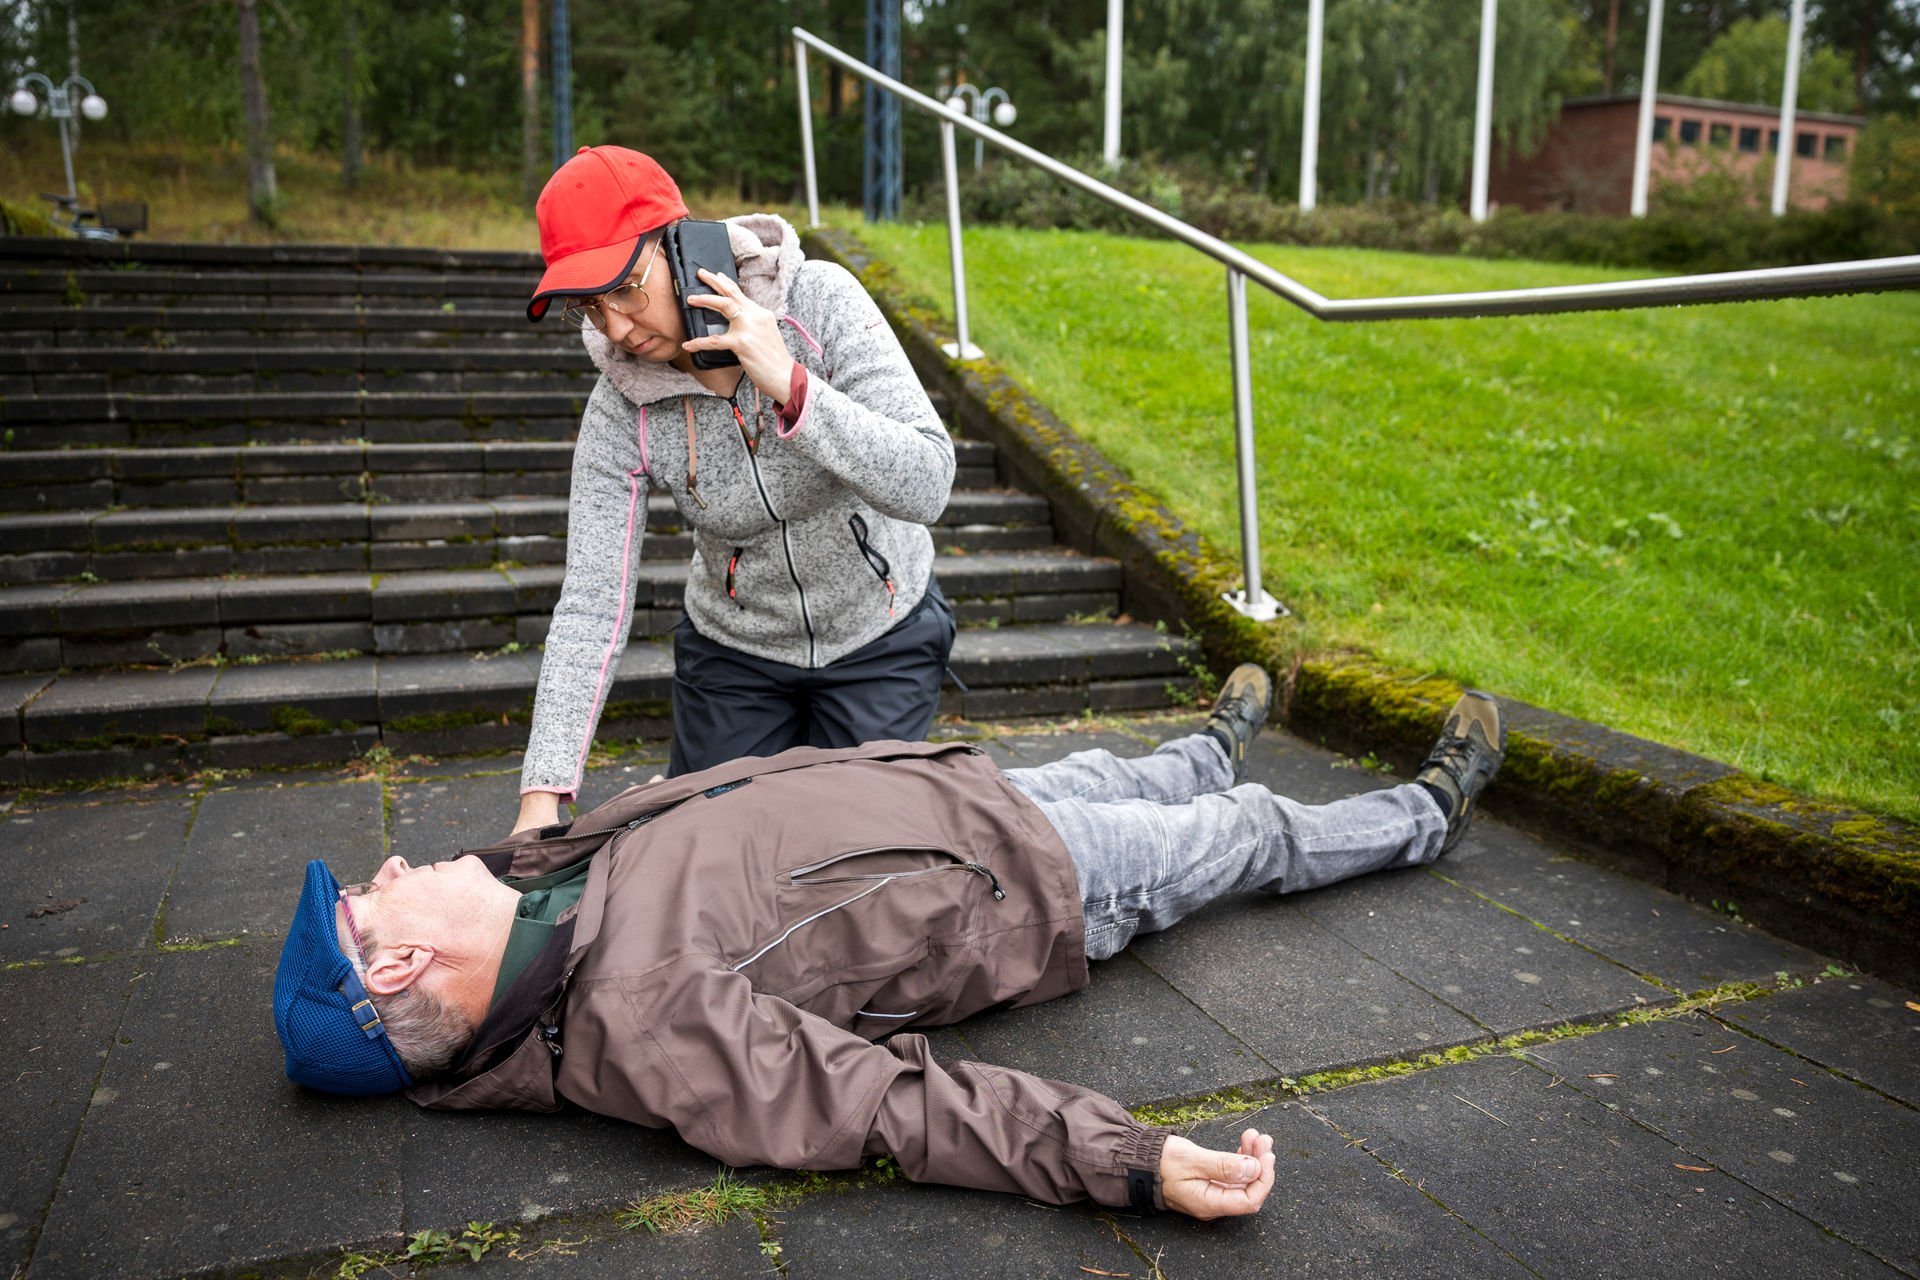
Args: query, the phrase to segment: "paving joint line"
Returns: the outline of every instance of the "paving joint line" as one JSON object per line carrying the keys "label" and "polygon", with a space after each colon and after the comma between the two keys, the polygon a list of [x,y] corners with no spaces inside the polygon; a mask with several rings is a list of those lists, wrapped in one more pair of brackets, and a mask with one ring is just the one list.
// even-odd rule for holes
{"label": "paving joint line", "polygon": [[1614,958],[1596,947],[1564,933],[1489,895],[1462,883],[1442,873],[1430,865],[1423,869],[1431,876],[1523,921],[1567,944],[1577,948],[1671,995],[1684,995],[1681,990],[1662,978],[1639,970],[1625,962]]}
{"label": "paving joint line", "polygon": [[[1909,1101],[1893,1095],[1865,1080],[1850,1074],[1842,1068],[1829,1065],[1740,1024],[1731,1023],[1709,1011],[1709,1016],[1730,1034],[1742,1035],[1796,1059],[1851,1085],[1858,1087],[1906,1110],[1920,1112],[1920,1102]],[[1781,991],[1793,989],[1782,987]]]}
{"label": "paving joint line", "polygon": [[36,1222],[28,1233],[25,1254],[15,1273],[16,1277],[25,1275],[30,1269],[54,1205],[58,1199],[72,1160],[87,1127],[93,1103],[119,1043],[119,1035],[132,1000],[135,983],[145,976],[146,971],[136,958],[134,971],[126,981],[121,1008],[114,1022],[113,1030],[86,1095],[87,1102],[63,1152],[49,1192]]}
{"label": "paving joint line", "polygon": [[1563,1022],[1549,1029],[1530,1029],[1427,1051],[1412,1058],[1392,1058],[1305,1074],[1299,1077],[1279,1076],[1181,1098],[1140,1104],[1128,1109],[1145,1123],[1191,1127],[1206,1122],[1357,1085],[1457,1065],[1501,1053],[1513,1055],[1538,1045],[1577,1039],[1641,1023],[1667,1021],[1711,1010],[1713,1005],[1736,1000],[1743,1003],[1775,994],[1756,983],[1741,981],[1710,988],[1672,1003],[1610,1013],[1600,1022]]}
{"label": "paving joint line", "polygon": [[1364,1155],[1378,1164],[1393,1179],[1408,1187],[1483,1241],[1492,1249],[1509,1259],[1522,1270],[1531,1275],[1541,1277],[1542,1273],[1491,1236],[1425,1187],[1424,1178],[1416,1182],[1402,1169],[1370,1147],[1368,1137],[1356,1137],[1344,1129],[1330,1117],[1303,1103],[1303,1109],[1330,1130],[1347,1140],[1345,1146],[1356,1148]]}
{"label": "paving joint line", "polygon": [[[1513,1055],[1532,1069],[1554,1076],[1555,1081],[1564,1081],[1579,1095],[1679,1152],[1710,1167],[1712,1171],[1806,1222],[1817,1231],[1829,1235],[1866,1254],[1901,1274],[1912,1274],[1866,1245],[1842,1234],[1839,1229],[1814,1219],[1792,1204],[1753,1184],[1737,1173],[1695,1150],[1677,1137],[1669,1134],[1653,1123],[1627,1110],[1624,1106],[1603,1101],[1598,1094],[1590,1092],[1543,1060],[1536,1061],[1524,1050]],[[1709,1018],[1719,1024],[1719,1019],[1708,1013]]]}

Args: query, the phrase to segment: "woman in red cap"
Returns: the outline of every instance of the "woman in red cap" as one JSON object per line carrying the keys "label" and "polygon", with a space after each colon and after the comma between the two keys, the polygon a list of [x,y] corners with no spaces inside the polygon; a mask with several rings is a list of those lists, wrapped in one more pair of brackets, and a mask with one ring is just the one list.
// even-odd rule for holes
{"label": "woman in red cap", "polygon": [[[674,646],[672,774],[801,745],[845,747],[880,738],[923,738],[931,724],[955,631],[954,615],[932,579],[933,545],[927,526],[946,508],[954,470],[953,445],[889,326],[856,278],[836,264],[804,260],[794,228],[776,215],[750,215],[726,221],[739,281],[701,271],[706,293],[689,293],[688,303],[721,312],[726,332],[690,340],[662,251],[664,228],[688,216],[677,185],[650,157],[621,147],[584,148],[552,176],[536,205],[546,270],[528,308],[537,321],[557,298],[602,374],[583,415],[573,466],[565,581],[548,633],[523,774],[518,830],[555,822],[560,799],[573,797],[629,630],[650,483],[669,492],[695,544]],[[697,369],[690,360],[696,350],[731,351],[739,367]]]}

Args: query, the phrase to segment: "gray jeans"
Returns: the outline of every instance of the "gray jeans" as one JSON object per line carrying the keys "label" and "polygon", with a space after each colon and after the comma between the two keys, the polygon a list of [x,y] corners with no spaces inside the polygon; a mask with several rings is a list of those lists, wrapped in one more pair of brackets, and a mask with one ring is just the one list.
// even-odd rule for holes
{"label": "gray jeans", "polygon": [[1009,780],[1037,803],[1061,836],[1079,874],[1089,960],[1105,959],[1121,951],[1137,932],[1158,932],[1224,894],[1254,890],[1287,893],[1311,889],[1380,868],[1429,862],[1438,856],[1446,831],[1445,816],[1427,791],[1410,783],[1316,806],[1298,804],[1253,783],[1231,788],[1232,770],[1216,739],[1202,733],[1170,741],[1143,757],[1121,758],[1101,749],[1087,750],[1035,768],[1008,770]]}

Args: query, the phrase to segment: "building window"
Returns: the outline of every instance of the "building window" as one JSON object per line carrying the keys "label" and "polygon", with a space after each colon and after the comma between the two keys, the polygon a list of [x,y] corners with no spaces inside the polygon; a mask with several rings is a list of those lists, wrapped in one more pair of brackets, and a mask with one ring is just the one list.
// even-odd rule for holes
{"label": "building window", "polygon": [[1653,124],[1652,140],[1656,142],[1666,141],[1670,137],[1672,130],[1672,119],[1664,116],[1655,116]]}
{"label": "building window", "polygon": [[1697,120],[1684,120],[1680,120],[1680,140],[1683,145],[1698,145],[1701,137],[1701,122]]}
{"label": "building window", "polygon": [[1770,155],[1777,155],[1779,148],[1779,134],[1777,129],[1768,129],[1767,150]]}
{"label": "building window", "polygon": [[1813,158],[1817,153],[1818,138],[1816,134],[1805,132],[1798,132],[1796,136],[1796,155],[1805,158]]}
{"label": "building window", "polygon": [[1709,127],[1709,145],[1716,148],[1726,149],[1731,146],[1732,136],[1732,125],[1725,123],[1711,123]]}
{"label": "building window", "polygon": [[1840,162],[1845,160],[1847,151],[1847,140],[1845,136],[1839,135],[1829,135],[1824,139],[1823,154],[1823,159],[1830,162]]}
{"label": "building window", "polygon": [[1739,131],[1738,148],[1742,153],[1758,153],[1760,146],[1760,129],[1756,126],[1742,126]]}

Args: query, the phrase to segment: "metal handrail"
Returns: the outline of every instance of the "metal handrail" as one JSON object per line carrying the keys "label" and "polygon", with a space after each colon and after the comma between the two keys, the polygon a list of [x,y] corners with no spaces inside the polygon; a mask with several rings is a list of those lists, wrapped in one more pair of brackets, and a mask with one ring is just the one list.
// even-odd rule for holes
{"label": "metal handrail", "polygon": [[1250,279],[1319,320],[1334,322],[1551,314],[1865,292],[1920,287],[1920,255],[1802,266],[1564,286],[1366,299],[1330,299],[1225,242],[910,88],[797,26],[793,28],[809,221],[820,225],[807,56],[809,49],[940,121],[950,249],[956,298],[956,342],[945,349],[963,359],[979,353],[969,340],[953,132],[959,128],[1136,217],[1226,266],[1246,590],[1225,597],[1240,611],[1263,621],[1287,611],[1262,590],[1253,471],[1252,405],[1244,285]]}

